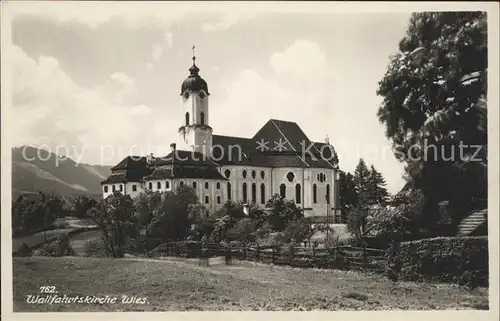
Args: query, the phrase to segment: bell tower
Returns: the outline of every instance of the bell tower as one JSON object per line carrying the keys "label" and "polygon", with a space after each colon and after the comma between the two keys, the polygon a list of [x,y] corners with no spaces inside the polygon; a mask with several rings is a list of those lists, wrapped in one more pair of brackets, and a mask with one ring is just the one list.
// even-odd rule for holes
{"label": "bell tower", "polygon": [[196,65],[196,57],[194,52],[195,46],[193,46],[193,64],[189,69],[190,75],[186,78],[182,84],[180,93],[184,112],[184,116],[182,126],[178,129],[183,143],[182,145],[184,150],[199,152],[205,154],[210,154],[212,146],[212,129],[209,124],[209,95],[207,83],[199,74],[200,69]]}

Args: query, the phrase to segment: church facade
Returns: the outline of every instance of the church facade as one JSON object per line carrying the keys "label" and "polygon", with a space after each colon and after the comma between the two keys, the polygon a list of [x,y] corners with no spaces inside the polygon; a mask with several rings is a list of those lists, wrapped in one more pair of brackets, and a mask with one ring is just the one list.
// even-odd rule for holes
{"label": "church facade", "polygon": [[209,110],[209,94],[207,82],[199,75],[199,70],[193,56],[193,65],[189,68],[190,74],[182,84],[180,94],[184,111],[184,118],[179,129],[180,139],[179,144],[172,143],[170,153],[164,156],[128,156],[111,169],[112,174],[101,183],[104,198],[116,191],[135,197],[144,191],[173,191],[179,186],[190,186],[195,190],[201,203],[212,213],[220,210],[227,201],[242,202],[248,204],[253,203],[262,207],[275,193],[295,202],[304,211],[304,216],[313,218],[318,221],[340,222],[338,158],[327,138],[324,142],[312,142],[295,122],[271,119],[266,123],[250,138],[215,135],[210,125]]}

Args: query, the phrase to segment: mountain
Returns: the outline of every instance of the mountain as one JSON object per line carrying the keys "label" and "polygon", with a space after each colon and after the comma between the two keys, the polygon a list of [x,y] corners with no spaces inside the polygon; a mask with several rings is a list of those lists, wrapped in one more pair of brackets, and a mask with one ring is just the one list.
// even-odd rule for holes
{"label": "mountain", "polygon": [[103,166],[97,165],[79,164],[68,158],[61,158],[57,155],[44,150],[28,146],[12,148],[12,196],[14,200],[21,192],[36,192],[40,191],[57,194],[62,196],[77,195],[100,195],[101,191],[100,182],[110,175],[112,166]]}

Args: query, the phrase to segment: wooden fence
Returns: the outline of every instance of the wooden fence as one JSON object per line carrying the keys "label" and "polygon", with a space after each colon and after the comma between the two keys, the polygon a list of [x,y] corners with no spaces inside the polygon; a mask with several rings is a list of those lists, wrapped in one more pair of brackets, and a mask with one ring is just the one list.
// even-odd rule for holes
{"label": "wooden fence", "polygon": [[209,243],[203,244],[193,242],[189,243],[171,243],[163,244],[161,253],[157,253],[154,255],[171,256],[179,256],[195,258],[206,258],[224,256],[228,262],[232,259],[246,260],[279,265],[286,265],[298,267],[313,268],[358,269],[377,271],[383,271],[384,269],[386,260],[384,254],[384,250],[369,248],[346,246],[340,246],[328,248],[279,246],[269,246],[247,245],[246,244],[226,246],[221,244],[215,244]]}

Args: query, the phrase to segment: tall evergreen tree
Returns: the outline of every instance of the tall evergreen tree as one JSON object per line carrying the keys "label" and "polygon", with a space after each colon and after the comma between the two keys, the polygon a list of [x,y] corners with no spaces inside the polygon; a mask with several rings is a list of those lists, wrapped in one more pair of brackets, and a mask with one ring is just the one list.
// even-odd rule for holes
{"label": "tall evergreen tree", "polygon": [[340,171],[339,184],[339,197],[340,205],[342,216],[344,222],[346,218],[346,214],[357,205],[358,201],[358,197],[355,186],[354,177],[351,173],[347,172]]}
{"label": "tall evergreen tree", "polygon": [[363,159],[360,159],[355,169],[354,177],[354,181],[356,193],[358,198],[358,203],[362,206],[366,205],[369,200],[370,191],[369,188],[369,184],[370,172]]}
{"label": "tall evergreen tree", "polygon": [[372,165],[370,169],[370,174],[368,183],[369,193],[369,203],[374,204],[386,205],[389,200],[389,193],[387,192],[385,179],[381,173],[377,171],[373,165]]}

